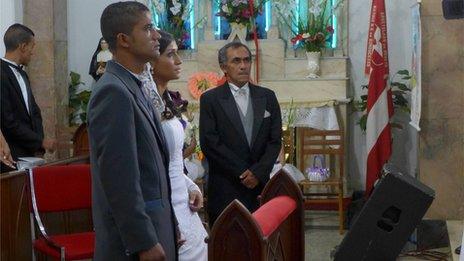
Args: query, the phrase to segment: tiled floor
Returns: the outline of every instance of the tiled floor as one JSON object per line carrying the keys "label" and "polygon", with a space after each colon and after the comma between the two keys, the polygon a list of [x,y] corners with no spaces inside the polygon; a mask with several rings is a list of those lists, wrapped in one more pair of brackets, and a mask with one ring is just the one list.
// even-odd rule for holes
{"label": "tiled floor", "polygon": [[[306,211],[305,216],[305,260],[314,261],[331,261],[330,254],[336,245],[340,244],[344,236],[339,234],[338,227],[338,217],[336,211]],[[440,260],[438,259],[430,259],[411,257],[405,257],[403,256],[397,259],[402,261],[411,260]],[[450,248],[433,249],[441,253],[450,254]],[[441,260],[452,260],[451,255],[447,255],[450,257]]]}

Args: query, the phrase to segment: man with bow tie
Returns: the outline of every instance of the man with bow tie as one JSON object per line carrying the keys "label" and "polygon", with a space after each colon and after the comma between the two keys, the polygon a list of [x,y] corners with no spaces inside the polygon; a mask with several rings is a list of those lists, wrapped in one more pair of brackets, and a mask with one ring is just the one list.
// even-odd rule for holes
{"label": "man with bow tie", "polygon": [[281,145],[281,111],[274,91],[249,83],[252,59],[250,50],[247,46],[239,42],[230,42],[220,49],[218,55],[219,64],[227,79],[226,83],[203,94],[200,100],[200,144],[209,164],[208,201],[208,213],[211,226],[228,204],[235,199],[239,200],[251,211],[256,210],[259,205],[257,197],[269,180],[269,175],[277,158]]}
{"label": "man with bow tie", "polygon": [[[46,150],[53,151],[57,142],[53,139],[44,138],[41,112],[35,101],[30,85],[30,82],[27,74],[22,67],[28,65],[32,57],[35,44],[34,35],[31,29],[21,24],[14,24],[6,30],[4,37],[4,42],[6,50],[5,56],[1,60],[1,88],[0,92],[1,96],[1,130],[6,140],[10,147],[11,153],[15,161],[20,157],[32,157],[38,154],[43,154]],[[11,171],[13,169],[3,164],[1,167],[1,172]]]}

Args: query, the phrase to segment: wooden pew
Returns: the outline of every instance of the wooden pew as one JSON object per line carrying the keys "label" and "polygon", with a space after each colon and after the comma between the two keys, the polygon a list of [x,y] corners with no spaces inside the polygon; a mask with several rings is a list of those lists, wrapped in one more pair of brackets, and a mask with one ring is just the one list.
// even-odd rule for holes
{"label": "wooden pew", "polygon": [[260,198],[260,208],[252,214],[236,199],[222,212],[216,221],[207,240],[208,244],[209,261],[239,261],[255,260],[260,261],[268,260],[297,261],[304,260],[304,232],[303,228],[304,222],[303,196],[297,184],[288,174],[282,170],[272,178],[265,187]]}

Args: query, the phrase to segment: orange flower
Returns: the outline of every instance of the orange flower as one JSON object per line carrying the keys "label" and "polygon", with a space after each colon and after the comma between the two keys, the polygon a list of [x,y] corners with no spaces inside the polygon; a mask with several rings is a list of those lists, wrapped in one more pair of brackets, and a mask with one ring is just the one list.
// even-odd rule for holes
{"label": "orange flower", "polygon": [[205,157],[202,151],[198,151],[200,152],[197,152],[198,156],[198,158],[201,162]]}
{"label": "orange flower", "polygon": [[213,72],[199,72],[194,74],[189,78],[188,83],[188,88],[193,98],[194,97],[198,101],[203,92],[207,91],[207,90],[218,86],[223,84],[225,81],[225,77],[220,77],[217,73]]}

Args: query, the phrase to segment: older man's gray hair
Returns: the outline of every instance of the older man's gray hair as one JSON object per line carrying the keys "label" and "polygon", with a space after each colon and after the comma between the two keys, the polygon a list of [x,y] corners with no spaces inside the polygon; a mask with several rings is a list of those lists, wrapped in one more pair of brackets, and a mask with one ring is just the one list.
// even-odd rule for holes
{"label": "older man's gray hair", "polygon": [[223,65],[226,64],[227,60],[227,50],[230,48],[236,49],[242,47],[243,47],[248,51],[250,60],[251,60],[252,56],[251,52],[247,45],[244,44],[238,41],[235,41],[228,43],[221,48],[218,52],[218,59],[219,65]]}

